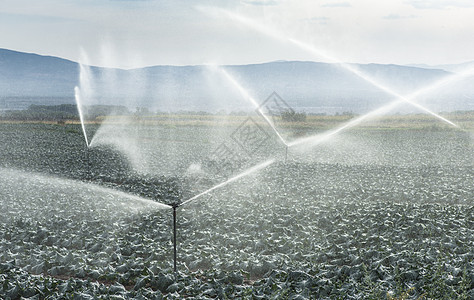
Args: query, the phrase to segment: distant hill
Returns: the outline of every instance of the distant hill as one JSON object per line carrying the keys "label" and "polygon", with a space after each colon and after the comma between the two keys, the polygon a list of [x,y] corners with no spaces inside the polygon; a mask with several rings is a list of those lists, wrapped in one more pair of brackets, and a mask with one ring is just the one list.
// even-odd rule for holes
{"label": "distant hill", "polygon": [[[238,110],[243,108],[242,95],[222,75],[211,68],[203,66],[153,66],[147,68],[128,70],[100,68],[96,67],[90,69],[90,77],[95,104],[126,105],[130,107],[146,107],[156,110],[197,110],[210,111],[222,109]],[[223,67],[259,102],[264,101],[274,90],[294,109],[310,112],[331,113],[347,111],[359,113],[378,107],[393,98],[385,92],[336,64],[292,61],[280,61],[259,64],[228,66]],[[75,62],[60,58],[0,49],[0,110],[13,109],[25,109],[31,104],[45,105],[74,104],[74,87],[79,85],[79,65]],[[401,94],[407,94],[451,74],[447,70],[395,65],[369,64],[353,64],[352,66]],[[470,78],[437,91],[425,99],[418,99],[429,104],[432,109],[437,111],[468,110],[474,109],[474,89],[470,83]]]}
{"label": "distant hill", "polygon": [[474,61],[471,61],[462,63],[454,64],[450,64],[436,65],[416,64],[408,65],[411,66],[420,68],[431,69],[437,69],[455,73],[464,72],[466,71],[474,68]]}
{"label": "distant hill", "polygon": [[5,96],[24,96],[47,97],[70,97],[73,90],[78,80],[78,67],[77,63],[67,60],[55,57],[19,52],[4,49],[0,49],[0,95]]}

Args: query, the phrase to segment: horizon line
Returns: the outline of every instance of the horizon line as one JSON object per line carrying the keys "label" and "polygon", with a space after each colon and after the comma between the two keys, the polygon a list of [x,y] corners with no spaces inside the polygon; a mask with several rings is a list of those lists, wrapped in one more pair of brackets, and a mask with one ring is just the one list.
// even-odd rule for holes
{"label": "horizon line", "polygon": [[[434,64],[416,63],[409,63],[405,64],[385,62],[368,62],[364,63],[358,62],[344,62],[344,64],[361,65],[372,65],[395,66],[435,70],[440,70],[448,72],[452,72],[442,68],[444,66],[453,66],[474,63],[474,59],[457,63]],[[206,67],[210,65],[217,65],[215,64],[202,62],[201,64],[155,64],[133,67],[128,68],[124,67],[120,67],[91,64],[86,66],[97,68],[113,69],[127,71],[157,67]],[[333,65],[337,65],[341,63],[307,60],[294,60],[278,59],[280,60],[275,60],[256,62],[236,64],[216,64],[221,67],[246,66],[259,65],[275,63],[311,63]],[[66,57],[58,56],[50,54],[45,54],[34,52],[28,52],[19,50],[0,47],[0,51],[7,51],[30,55],[34,55],[47,58],[54,58],[64,60],[72,63],[81,64],[78,60],[71,59]]]}

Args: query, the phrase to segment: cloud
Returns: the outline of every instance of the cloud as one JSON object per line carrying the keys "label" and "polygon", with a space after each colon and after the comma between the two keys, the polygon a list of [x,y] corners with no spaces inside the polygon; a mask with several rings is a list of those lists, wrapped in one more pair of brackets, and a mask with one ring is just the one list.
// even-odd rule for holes
{"label": "cloud", "polygon": [[250,5],[261,6],[267,6],[265,5],[271,6],[278,5],[279,3],[278,1],[274,0],[241,0],[241,3]]}
{"label": "cloud", "polygon": [[334,8],[345,7],[352,7],[352,5],[348,2],[337,2],[333,3],[326,3],[322,5],[321,6],[321,7]]}
{"label": "cloud", "polygon": [[404,15],[394,14],[390,14],[385,16],[384,16],[381,18],[388,20],[396,20],[409,19],[418,18],[418,16],[414,15]]}
{"label": "cloud", "polygon": [[331,19],[327,17],[310,17],[312,18],[308,18],[302,19],[302,21],[307,22],[317,23],[322,24],[327,24],[327,20],[328,21]]}
{"label": "cloud", "polygon": [[327,17],[314,17],[305,19],[307,21],[327,21],[330,19]]}
{"label": "cloud", "polygon": [[76,18],[64,17],[50,15],[37,15],[26,13],[25,14],[21,13],[12,13],[0,12],[0,18],[4,21],[11,21],[17,23],[58,23],[73,22],[77,22],[82,21]]}
{"label": "cloud", "polygon": [[474,1],[470,0],[409,0],[405,2],[409,4],[412,6],[417,9],[445,9],[454,7],[463,8],[474,7]]}

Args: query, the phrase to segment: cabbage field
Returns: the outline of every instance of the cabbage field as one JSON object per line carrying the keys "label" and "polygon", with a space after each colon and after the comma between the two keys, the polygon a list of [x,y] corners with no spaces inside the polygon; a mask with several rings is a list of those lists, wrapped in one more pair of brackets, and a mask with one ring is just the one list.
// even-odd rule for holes
{"label": "cabbage field", "polygon": [[[280,157],[264,168],[216,189],[177,209],[177,274],[173,270],[172,204],[186,200],[230,177],[217,173],[203,177],[198,158],[210,148],[218,146],[210,137],[205,126],[182,125],[178,126],[150,125],[141,140],[150,152],[137,158],[142,165],[140,172],[125,153],[105,144],[86,149],[80,125],[0,123],[0,298],[5,299],[273,299],[474,299],[474,139],[472,131],[433,127],[419,128],[355,128],[344,132],[311,150],[292,149],[285,160]],[[257,162],[280,149],[273,143],[255,157]],[[154,139],[161,132],[170,130],[174,133],[166,138]]]}

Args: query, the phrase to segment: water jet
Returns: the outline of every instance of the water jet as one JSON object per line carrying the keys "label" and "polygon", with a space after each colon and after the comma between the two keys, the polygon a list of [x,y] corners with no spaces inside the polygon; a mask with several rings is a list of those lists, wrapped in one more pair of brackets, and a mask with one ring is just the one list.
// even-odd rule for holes
{"label": "water jet", "polygon": [[286,42],[290,42],[299,48],[317,57],[321,57],[333,63],[337,63],[341,67],[352,73],[377,88],[401,101],[409,104],[417,108],[454,127],[458,127],[456,124],[421,105],[413,101],[413,97],[406,97],[392,90],[367,74],[347,63],[311,45],[285,35],[277,31],[272,29],[265,25],[261,24],[256,21],[224,9],[213,7],[198,7],[198,9],[215,17],[221,17],[224,15],[267,36]]}
{"label": "water jet", "polygon": [[85,126],[85,122],[83,108],[82,100],[80,92],[80,89],[77,85],[74,89],[75,95],[75,99],[77,108],[79,115],[81,126],[83,134],[85,141],[86,147],[89,148],[89,143]]}
{"label": "water jet", "polygon": [[238,81],[228,72],[224,69],[220,67],[216,67],[219,72],[239,91],[242,96],[252,104],[258,113],[272,129],[282,143],[286,146],[288,144],[277,129],[275,125],[266,114],[262,111],[261,107],[258,103]]}

